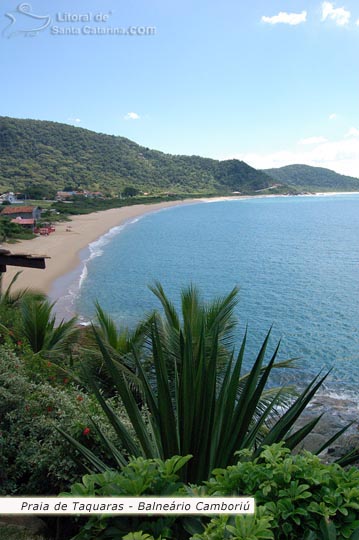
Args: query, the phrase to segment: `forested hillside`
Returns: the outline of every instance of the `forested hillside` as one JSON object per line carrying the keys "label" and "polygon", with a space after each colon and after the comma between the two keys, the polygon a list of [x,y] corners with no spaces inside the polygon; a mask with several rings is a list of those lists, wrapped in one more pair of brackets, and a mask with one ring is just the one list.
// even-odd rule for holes
{"label": "forested hillside", "polygon": [[118,195],[125,187],[132,186],[143,191],[154,193],[168,192],[175,193],[227,193],[233,191],[250,192],[270,186],[273,182],[267,175],[238,160],[220,161],[194,156],[170,155],[143,147],[125,138],[97,133],[78,127],[46,121],[28,120],[0,117],[0,192],[8,191],[31,192],[32,196],[53,196],[56,191],[66,188],[99,190],[112,195]]}
{"label": "forested hillside", "polygon": [[296,164],[278,168],[274,168],[263,171],[279,182],[287,184],[312,191],[359,191],[359,179],[352,177],[339,174],[329,169]]}

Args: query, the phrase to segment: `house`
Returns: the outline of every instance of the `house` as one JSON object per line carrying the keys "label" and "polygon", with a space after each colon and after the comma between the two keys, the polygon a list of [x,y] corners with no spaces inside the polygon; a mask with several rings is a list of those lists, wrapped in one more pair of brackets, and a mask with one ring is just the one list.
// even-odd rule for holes
{"label": "house", "polygon": [[25,228],[34,231],[35,224],[35,220],[32,218],[25,218],[17,217],[13,219],[11,219],[11,223],[14,223],[20,225]]}
{"label": "house", "polygon": [[59,201],[63,201],[72,198],[77,193],[73,191],[66,192],[62,191],[58,191],[56,195],[56,200]]}
{"label": "house", "polygon": [[41,208],[32,206],[16,206],[10,205],[12,206],[5,206],[0,215],[13,219],[19,218],[24,219],[33,219],[35,223],[41,218]]}
{"label": "house", "polygon": [[22,201],[18,201],[16,196],[17,195],[12,192],[8,192],[1,195],[0,196],[0,204],[4,203],[2,202],[7,202],[11,204],[18,203]]}
{"label": "house", "polygon": [[77,197],[96,198],[104,198],[104,196],[102,192],[96,191],[95,192],[86,190],[81,190],[83,191],[68,191],[66,192],[62,191],[58,191],[56,195],[56,200],[59,201],[63,202],[71,198]]}
{"label": "house", "polygon": [[88,192],[87,196],[91,198],[103,198],[101,199],[105,198],[102,192],[98,191],[94,191],[96,192]]}

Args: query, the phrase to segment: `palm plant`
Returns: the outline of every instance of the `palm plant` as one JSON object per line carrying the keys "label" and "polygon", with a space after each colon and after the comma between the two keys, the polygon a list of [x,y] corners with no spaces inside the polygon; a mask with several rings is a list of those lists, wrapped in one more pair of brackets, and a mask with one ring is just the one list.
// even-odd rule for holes
{"label": "palm plant", "polygon": [[134,331],[131,331],[127,328],[125,328],[118,330],[114,321],[107,313],[105,313],[98,302],[95,303],[97,321],[99,324],[98,332],[104,342],[108,344],[114,351],[123,355],[130,354],[134,347],[138,347],[142,345],[146,331],[146,323],[142,323],[137,326]]}
{"label": "palm plant", "polygon": [[[101,340],[110,351],[111,356],[114,362],[117,362],[119,369],[124,369],[129,379],[132,379],[132,389],[136,394],[136,398],[141,402],[141,397],[136,386],[136,374],[137,370],[133,359],[132,350],[141,350],[144,344],[147,328],[147,321],[138,324],[134,330],[130,330],[127,328],[117,328],[115,322],[108,314],[104,312],[98,302],[95,303],[96,313],[96,332]],[[113,384],[106,365],[99,349],[93,331],[88,335],[86,331],[86,336],[81,345],[82,353],[86,350],[86,362],[81,370],[81,363],[79,366],[83,377],[87,378],[89,375],[96,380],[100,388],[109,396],[113,395]]]}
{"label": "palm plant", "polygon": [[13,335],[20,334],[17,339],[21,339],[19,311],[19,307],[24,299],[32,299],[37,301],[41,301],[45,300],[46,296],[39,292],[26,288],[18,289],[14,291],[14,287],[22,271],[18,271],[14,276],[5,290],[2,289],[3,276],[0,272],[0,336],[2,340],[6,336],[13,336],[12,339],[16,341]]}
{"label": "palm plant", "polygon": [[23,298],[32,298],[41,301],[46,299],[46,295],[40,292],[25,288],[20,289],[13,291],[14,286],[20,276],[22,272],[18,271],[14,276],[10,282],[8,286],[4,292],[2,292],[2,287],[3,275],[4,274],[0,273],[0,307],[15,307],[19,305]]}
{"label": "palm plant", "polygon": [[76,325],[76,318],[73,318],[66,322],[62,320],[57,326],[56,323],[56,317],[53,313],[53,308],[54,304],[45,299],[40,300],[30,297],[24,297],[21,302],[20,306],[21,320],[21,327],[22,333],[26,338],[34,354],[41,354],[58,353],[73,339],[77,332]]}
{"label": "palm plant", "polygon": [[[274,369],[292,366],[292,360],[277,362],[278,345],[266,366],[264,362],[270,334],[269,332],[249,372],[243,374],[243,360],[246,342],[245,335],[237,357],[232,350],[235,326],[233,312],[237,299],[237,290],[233,289],[229,295],[206,306],[193,286],[182,293],[182,316],[181,318],[158,283],[152,290],[161,301],[165,317],[156,314],[148,321],[148,342],[151,352],[151,370],[146,369],[146,364],[136,348],[132,348],[132,358],[137,369],[139,386],[145,408],[135,400],[126,372],[114,360],[110,349],[94,327],[95,337],[113,383],[123,403],[136,436],[132,435],[104,398],[93,378],[89,377],[89,384],[113,426],[122,445],[121,450],[103,435],[100,427],[93,423],[94,428],[106,449],[121,468],[130,456],[166,459],[175,455],[191,455],[192,459],[183,470],[182,480],[196,483],[208,478],[214,468],[228,466],[236,460],[235,452],[247,448],[253,457],[258,455],[263,445],[270,444],[283,440],[290,449],[295,448],[316,425],[320,417],[310,421],[298,430],[293,430],[294,424],[327,376],[317,376],[296,398],[285,388],[268,388],[268,381]],[[65,433],[66,438],[86,457],[94,470],[102,471],[109,467],[91,452]],[[277,412],[285,406],[282,416]],[[143,412],[148,410],[148,418]]]}

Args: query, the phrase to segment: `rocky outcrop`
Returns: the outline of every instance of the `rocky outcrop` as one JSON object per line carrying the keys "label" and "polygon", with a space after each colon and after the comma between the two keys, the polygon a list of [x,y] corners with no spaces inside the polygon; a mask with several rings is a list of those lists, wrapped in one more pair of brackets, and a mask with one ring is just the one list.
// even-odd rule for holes
{"label": "rocky outcrop", "polygon": [[43,540],[45,539],[44,535],[48,532],[46,525],[42,520],[35,516],[21,516],[17,515],[11,516],[9,515],[0,516],[0,538],[3,538],[7,540]]}
{"label": "rocky outcrop", "polygon": [[343,399],[327,396],[318,395],[314,398],[294,427],[299,428],[308,422],[323,413],[323,416],[311,434],[307,436],[298,449],[303,448],[312,452],[316,451],[336,433],[340,431],[343,427],[353,422],[347,431],[324,451],[321,456],[326,462],[331,462],[336,460],[355,448],[359,448],[359,409],[358,402],[353,399]]}

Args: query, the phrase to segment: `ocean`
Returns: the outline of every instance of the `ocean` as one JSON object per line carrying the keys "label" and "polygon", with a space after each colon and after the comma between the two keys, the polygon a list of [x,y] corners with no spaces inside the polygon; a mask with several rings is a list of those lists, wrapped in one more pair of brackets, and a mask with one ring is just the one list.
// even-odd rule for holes
{"label": "ocean", "polygon": [[272,327],[270,350],[281,340],[279,359],[298,357],[298,369],[278,373],[276,382],[306,382],[321,370],[333,369],[325,388],[327,395],[357,396],[359,374],[359,194],[336,195],[258,198],[200,203],[175,207],[148,214],[123,226],[114,228],[82,253],[83,265],[63,280],[61,286],[67,290],[59,303],[59,311],[76,311],[84,322],[93,318],[95,299],[121,325],[132,327],[160,304],[147,287],[159,280],[170,299],[179,307],[180,290],[191,283],[196,284],[206,300],[226,294],[235,286],[239,287],[239,303],[235,313],[238,318],[238,346],[248,325],[247,365],[252,362],[268,330]]}

